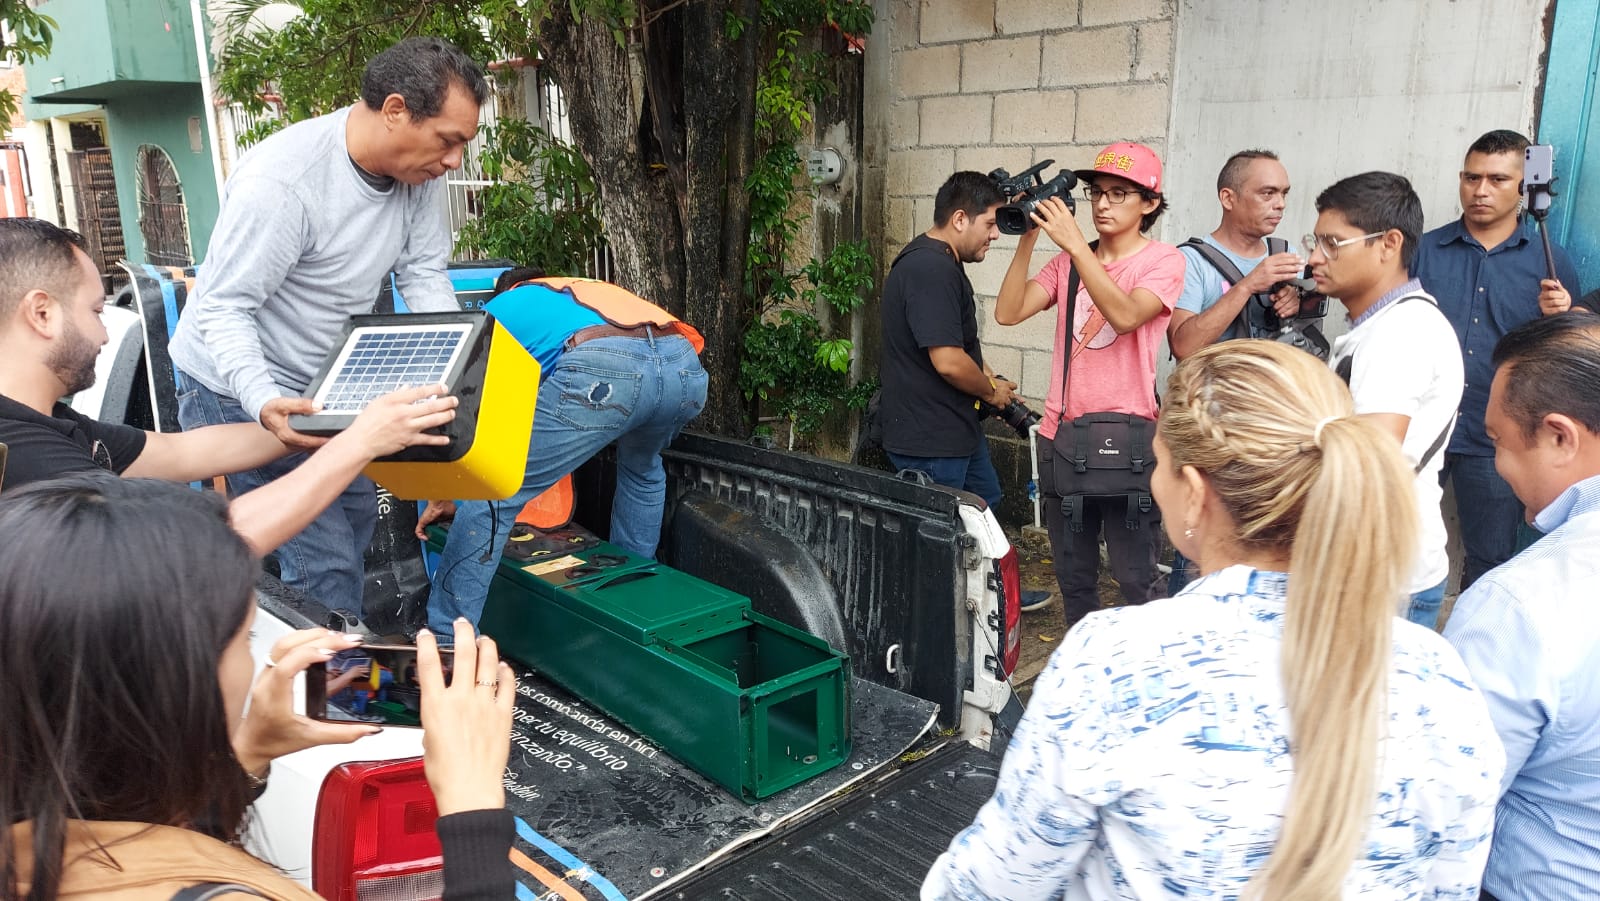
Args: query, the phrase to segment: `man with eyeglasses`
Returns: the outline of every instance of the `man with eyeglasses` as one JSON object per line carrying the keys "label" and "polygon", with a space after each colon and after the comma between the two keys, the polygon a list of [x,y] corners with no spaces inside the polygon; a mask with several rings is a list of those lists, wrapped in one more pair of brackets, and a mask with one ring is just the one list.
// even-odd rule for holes
{"label": "man with eyeglasses", "polygon": [[1330,364],[1350,385],[1356,413],[1369,418],[1396,438],[1415,472],[1415,492],[1421,524],[1419,546],[1413,566],[1407,619],[1434,629],[1449,570],[1439,482],[1443,445],[1450,432],[1462,394],[1463,363],[1453,330],[1431,296],[1407,271],[1422,232],[1423,217],[1420,201],[1407,178],[1387,172],[1370,172],[1340,180],[1318,195],[1316,230],[1303,239],[1318,292],[1340,300],[1348,312],[1350,332],[1335,340]]}
{"label": "man with eyeglasses", "polygon": [[[1158,411],[1155,395],[1156,360],[1169,317],[1183,286],[1185,260],[1175,247],[1146,236],[1166,208],[1161,161],[1150,147],[1132,142],[1118,142],[1097,153],[1091,168],[1076,170],[1098,239],[1090,243],[1061,197],[1046,198],[1031,215],[1033,228],[1021,236],[996,300],[994,314],[998,325],[1012,326],[1055,307],[1051,387],[1038,433],[1039,490],[1067,627],[1101,606],[1097,588],[1102,533],[1111,570],[1127,604],[1141,604],[1159,595],[1156,564],[1163,539],[1159,513],[1148,493],[1149,468],[1132,466]],[[1104,492],[1103,467],[1061,465],[1068,459],[1087,460],[1089,435],[1108,416],[1120,418],[1127,453],[1114,452],[1131,473],[1142,473],[1142,483],[1113,495]],[[1062,250],[1030,278],[1030,263],[1041,232]],[[1102,429],[1095,436],[1112,441]]]}
{"label": "man with eyeglasses", "polygon": [[1516,131],[1496,130],[1482,135],[1469,147],[1458,179],[1462,217],[1423,235],[1411,271],[1434,296],[1453,327],[1464,356],[1466,378],[1459,418],[1445,453],[1443,477],[1451,483],[1459,515],[1464,556],[1460,585],[1462,592],[1483,574],[1513,557],[1519,529],[1524,520],[1524,506],[1494,467],[1495,448],[1485,432],[1485,416],[1494,369],[1490,360],[1497,340],[1528,321],[1569,310],[1581,293],[1576,270],[1562,247],[1552,245],[1557,278],[1551,279],[1541,239],[1521,215],[1524,152],[1531,142]]}

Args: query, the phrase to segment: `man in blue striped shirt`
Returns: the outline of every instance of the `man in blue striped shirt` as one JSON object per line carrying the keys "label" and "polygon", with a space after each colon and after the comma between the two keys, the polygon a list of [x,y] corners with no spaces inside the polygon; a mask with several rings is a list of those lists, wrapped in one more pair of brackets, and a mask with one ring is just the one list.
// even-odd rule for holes
{"label": "man in blue striped shirt", "polygon": [[1460,596],[1444,633],[1460,653],[1486,699],[1508,757],[1491,851],[1483,883],[1485,895],[1498,898],[1591,899],[1600,883],[1600,686],[1600,606],[1595,600],[1600,581],[1600,391],[1600,318],[1586,311],[1572,311],[1533,320],[1508,332],[1497,345],[1485,426],[1495,448],[1497,469],[1529,511],[1532,524],[1546,535],[1534,545],[1481,578]]}

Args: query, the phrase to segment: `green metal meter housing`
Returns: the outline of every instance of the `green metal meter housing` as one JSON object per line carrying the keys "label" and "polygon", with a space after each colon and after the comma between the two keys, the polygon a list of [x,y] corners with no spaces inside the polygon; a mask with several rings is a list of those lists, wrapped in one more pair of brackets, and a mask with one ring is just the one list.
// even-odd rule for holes
{"label": "green metal meter housing", "polygon": [[[602,541],[577,552],[530,560],[501,559],[478,627],[496,640],[503,654],[530,665],[738,796],[752,803],[837,766],[849,756],[851,744],[850,660],[821,639],[753,611],[748,598]],[[445,533],[436,527],[429,531],[430,550],[440,551]]]}

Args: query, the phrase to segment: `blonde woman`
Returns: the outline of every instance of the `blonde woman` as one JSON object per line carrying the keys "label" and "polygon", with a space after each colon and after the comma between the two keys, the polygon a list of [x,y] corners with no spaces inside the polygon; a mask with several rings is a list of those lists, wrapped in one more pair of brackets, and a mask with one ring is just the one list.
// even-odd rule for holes
{"label": "blonde woman", "polygon": [[1170,380],[1158,421],[1153,492],[1172,541],[1204,574],[1175,598],[1094,613],[1072,629],[1040,678],[1024,719],[1006,755],[995,795],[934,866],[923,887],[922,898],[1066,898],[1477,899],[1504,759],[1484,702],[1454,651],[1436,633],[1398,618],[1418,526],[1410,472],[1393,438],[1353,413],[1351,396],[1333,373],[1310,355],[1278,343],[1250,340],[1213,345],[1184,360]]}

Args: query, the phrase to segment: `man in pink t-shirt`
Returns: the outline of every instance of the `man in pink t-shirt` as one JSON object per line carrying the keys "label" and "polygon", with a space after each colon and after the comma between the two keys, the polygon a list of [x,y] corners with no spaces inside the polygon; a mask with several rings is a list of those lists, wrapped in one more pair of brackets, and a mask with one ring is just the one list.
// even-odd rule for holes
{"label": "man in pink t-shirt", "polygon": [[[1143,145],[1125,142],[1111,145],[1096,157],[1093,168],[1078,171],[1099,237],[1093,246],[1085,239],[1066,203],[1057,197],[1042,201],[1032,218],[1036,227],[1023,234],[996,301],[995,318],[1000,325],[1014,325],[1053,306],[1057,311],[1051,384],[1039,435],[1040,492],[1068,625],[1099,607],[1097,585],[1102,527],[1113,574],[1129,603],[1142,603],[1156,595],[1157,559],[1162,540],[1159,513],[1154,504],[1130,517],[1126,495],[1082,498],[1081,518],[1068,522],[1061,499],[1076,493],[1072,484],[1056,484],[1054,440],[1076,419],[1091,413],[1122,413],[1153,420],[1157,414],[1155,379],[1157,355],[1169,317],[1183,287],[1185,263],[1177,248],[1145,237],[1166,206],[1161,190],[1162,166],[1155,153]],[[1063,250],[1030,279],[1027,264],[1041,231]],[[1067,295],[1069,275],[1076,269],[1079,285],[1068,342]],[[1061,374],[1071,348],[1065,399]]]}

